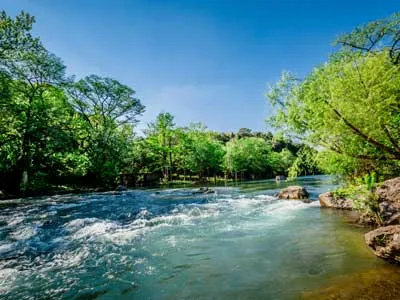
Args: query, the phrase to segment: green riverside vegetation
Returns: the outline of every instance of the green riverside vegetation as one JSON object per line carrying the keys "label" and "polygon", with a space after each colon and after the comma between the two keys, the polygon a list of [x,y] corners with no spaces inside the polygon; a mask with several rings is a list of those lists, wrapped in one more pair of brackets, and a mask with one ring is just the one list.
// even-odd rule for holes
{"label": "green riverside vegetation", "polygon": [[[270,88],[266,96],[275,109],[275,113],[270,119],[271,123],[287,137],[295,137],[310,147],[303,147],[296,160],[301,164],[298,169],[295,163],[291,170],[294,177],[302,165],[312,165],[329,174],[340,175],[347,179],[344,187],[335,192],[336,197],[347,197],[353,199],[356,209],[373,219],[373,223],[382,224],[375,190],[379,183],[388,178],[399,176],[400,172],[400,12],[385,19],[372,22],[354,29],[351,33],[338,37],[334,44],[336,49],[326,62],[316,67],[302,79],[289,72],[284,72],[280,81]],[[307,153],[307,149],[313,149],[311,153]]]}
{"label": "green riverside vegetation", "polygon": [[383,20],[375,21],[357,28],[353,32],[339,36],[335,42],[336,50],[325,63],[316,67],[304,78],[299,78],[290,72],[284,72],[280,81],[268,91],[267,98],[276,109],[276,114],[269,120],[288,137],[296,137],[317,151],[316,155],[306,155],[305,163],[315,164],[326,173],[343,175],[350,179],[373,173],[380,179],[398,175],[400,170],[400,14],[398,13]]}
{"label": "green riverside vegetation", "polygon": [[[191,124],[185,127],[177,127],[170,113],[160,113],[155,121],[149,124],[143,136],[136,135],[134,129],[146,108],[136,96],[133,89],[113,79],[92,75],[78,80],[68,76],[62,60],[47,50],[38,38],[30,33],[36,19],[23,11],[13,19],[3,11],[0,15],[0,189],[10,194],[31,194],[91,187],[113,188],[120,183],[132,185],[153,184],[192,180],[202,182],[208,179],[215,181],[219,178],[230,179],[245,179],[266,178],[286,174],[304,145],[293,143],[286,139],[280,139],[269,133],[253,132],[245,128],[236,133],[221,133],[209,131],[202,124]],[[304,172],[315,172],[312,167]]]}

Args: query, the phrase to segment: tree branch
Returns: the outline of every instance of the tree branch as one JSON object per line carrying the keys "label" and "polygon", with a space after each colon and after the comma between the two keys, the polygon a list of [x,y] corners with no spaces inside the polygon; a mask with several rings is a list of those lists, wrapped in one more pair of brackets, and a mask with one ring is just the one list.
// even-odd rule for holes
{"label": "tree branch", "polygon": [[400,152],[393,149],[381,143],[370,137],[364,133],[347,120],[343,115],[326,100],[324,100],[325,102],[333,111],[344,123],[353,133],[365,140],[379,149],[394,156],[395,159],[400,159]]}

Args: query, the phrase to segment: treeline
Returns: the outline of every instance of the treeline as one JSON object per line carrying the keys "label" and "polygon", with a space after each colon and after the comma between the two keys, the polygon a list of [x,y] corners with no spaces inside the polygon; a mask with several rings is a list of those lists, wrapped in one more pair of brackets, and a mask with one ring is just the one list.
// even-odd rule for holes
{"label": "treeline", "polygon": [[351,32],[338,37],[335,43],[336,50],[325,63],[315,68],[304,78],[300,78],[290,73],[284,73],[280,82],[271,88],[267,96],[270,102],[276,107],[277,113],[270,121],[288,137],[293,136],[319,150],[315,155],[305,155],[306,161],[316,164],[327,173],[346,175],[349,179],[370,174],[377,174],[380,179],[400,175],[400,12],[385,19],[378,20],[356,28]]}
{"label": "treeline", "polygon": [[263,178],[270,178],[278,174],[286,175],[296,159],[296,155],[303,146],[275,138],[271,133],[253,132],[249,129],[245,128],[240,129],[238,133],[220,133],[207,130],[202,124],[194,123],[186,127],[175,127],[174,118],[170,113],[160,113],[155,121],[149,124],[144,136],[133,141],[132,151],[127,160],[123,171],[128,174],[134,174],[133,180],[137,182],[146,182],[149,177],[157,181],[186,180],[190,177],[195,177],[197,181],[207,180],[207,178],[214,178],[214,182],[217,177],[230,178],[237,180]]}
{"label": "treeline", "polygon": [[182,128],[176,127],[171,114],[161,113],[155,121],[149,125],[143,137],[136,136],[133,130],[145,108],[135,94],[133,89],[113,79],[92,75],[79,79],[66,76],[66,68],[61,59],[47,50],[38,38],[31,34],[34,17],[22,12],[13,19],[3,11],[0,15],[0,190],[5,190],[9,193],[28,193],[32,191],[48,191],[53,187],[59,189],[63,186],[83,185],[88,186],[115,186],[119,180],[128,178],[132,184],[141,184],[147,181],[165,182],[193,176],[199,180],[215,176],[244,179],[270,177],[276,174],[286,174],[289,167],[296,162],[300,146],[274,138],[271,134],[253,133],[247,129],[242,129],[236,135],[212,132],[197,124]]}

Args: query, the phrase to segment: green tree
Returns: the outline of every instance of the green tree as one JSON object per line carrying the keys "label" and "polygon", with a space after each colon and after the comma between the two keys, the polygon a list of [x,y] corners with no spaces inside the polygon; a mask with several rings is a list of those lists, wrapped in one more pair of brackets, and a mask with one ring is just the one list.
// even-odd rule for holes
{"label": "green tree", "polygon": [[[39,134],[38,124],[44,121],[42,112],[37,108],[45,102],[45,97],[56,91],[59,86],[65,82],[65,67],[60,59],[46,50],[40,43],[38,39],[33,38],[30,34],[34,18],[22,12],[15,20],[9,18],[3,11],[0,17],[0,66],[2,90],[2,94],[7,96],[1,100],[1,113],[3,122],[9,124],[4,126],[5,130],[1,134],[0,145],[11,151],[11,147],[17,151],[16,166],[21,179],[21,188],[26,189],[29,184],[29,179],[31,172],[34,147],[32,143],[34,136]],[[13,143],[12,147],[7,143]]]}
{"label": "green tree", "polygon": [[68,90],[71,104],[85,122],[87,133],[85,147],[89,154],[91,163],[90,171],[102,182],[108,184],[113,184],[130,149],[130,144],[133,137],[133,127],[138,121],[138,117],[144,112],[144,108],[139,99],[134,97],[135,91],[113,79],[100,77],[95,75],[90,75],[68,86]]}
{"label": "green tree", "polygon": [[173,161],[174,143],[175,135],[174,131],[175,129],[174,116],[167,112],[161,112],[157,117],[155,121],[148,124],[148,127],[145,132],[148,138],[148,141],[154,152],[158,155],[159,159],[159,165],[164,177],[164,181],[171,180],[173,172]]}
{"label": "green tree", "polygon": [[235,175],[236,180],[239,173],[242,179],[246,174],[254,179],[257,176],[262,176],[271,177],[275,173],[273,169],[277,167],[280,161],[279,156],[276,152],[273,152],[271,143],[268,142],[261,138],[251,137],[247,137],[249,138],[234,139],[227,143],[226,146],[225,165],[228,172]]}
{"label": "green tree", "polygon": [[[348,49],[343,49],[335,55],[325,64],[316,68],[303,80],[298,79],[290,73],[284,73],[280,82],[271,88],[267,95],[270,102],[277,108],[277,112],[272,119],[274,125],[292,136],[303,139],[308,143],[319,149],[319,155],[315,156],[320,162],[333,161],[342,166],[342,174],[359,173],[359,168],[364,168],[364,172],[371,171],[383,163],[390,163],[394,168],[398,168],[400,157],[400,97],[400,70],[393,53],[397,51],[396,35],[386,27],[398,26],[398,15],[395,15],[397,19],[373,23],[339,39],[344,45],[355,48],[361,45],[374,36],[380,39],[380,33],[392,37],[391,47],[378,48],[379,42],[372,42],[370,50],[357,51],[348,56]],[[335,156],[331,160],[328,156]]]}
{"label": "green tree", "polygon": [[214,182],[216,182],[216,175],[222,172],[222,165],[225,152],[222,144],[213,137],[212,133],[206,130],[206,127],[199,123],[197,124],[191,124],[188,129],[188,136],[190,141],[190,145],[187,149],[186,158],[187,156],[187,163],[191,172],[197,174],[200,181],[204,176],[208,177],[212,175],[214,178]]}

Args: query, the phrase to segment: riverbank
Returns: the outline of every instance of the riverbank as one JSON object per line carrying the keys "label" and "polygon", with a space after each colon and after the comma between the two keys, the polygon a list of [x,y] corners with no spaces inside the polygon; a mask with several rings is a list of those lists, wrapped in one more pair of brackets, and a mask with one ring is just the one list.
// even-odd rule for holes
{"label": "riverbank", "polygon": [[56,186],[58,187],[49,188],[45,190],[37,190],[25,192],[17,193],[9,193],[9,194],[2,192],[0,194],[0,201],[5,200],[19,199],[40,197],[47,196],[63,195],[72,194],[80,194],[95,193],[111,191],[114,189],[109,189],[101,187],[80,187],[78,188],[74,187],[60,186]]}
{"label": "riverbank", "polygon": [[319,195],[319,200],[321,207],[328,209],[357,211],[359,216],[357,221],[359,224],[373,226],[373,230],[365,234],[365,242],[377,256],[382,258],[392,263],[400,264],[400,177],[396,177],[377,184],[373,180],[374,184],[351,186]]}
{"label": "riverbank", "polygon": [[[190,188],[188,187],[198,188],[206,186],[213,187],[223,186],[248,185],[256,184],[260,182],[268,181],[275,185],[275,179],[270,178],[251,180],[237,180],[230,178],[217,177],[215,181],[214,177],[204,178],[204,180],[199,181],[197,177],[193,176],[192,180],[188,175],[186,180],[178,179],[163,183],[162,182],[145,185],[132,186],[120,184],[107,187],[105,186],[89,186],[67,185],[50,185],[43,189],[33,190],[22,193],[5,193],[4,191],[0,191],[0,201],[3,200],[38,197],[71,194],[80,194],[93,193],[117,191],[121,188],[133,190],[138,189],[151,189],[158,188],[162,189],[171,188]],[[278,182],[278,184],[282,183],[282,187],[290,183],[282,180],[282,182]]]}

